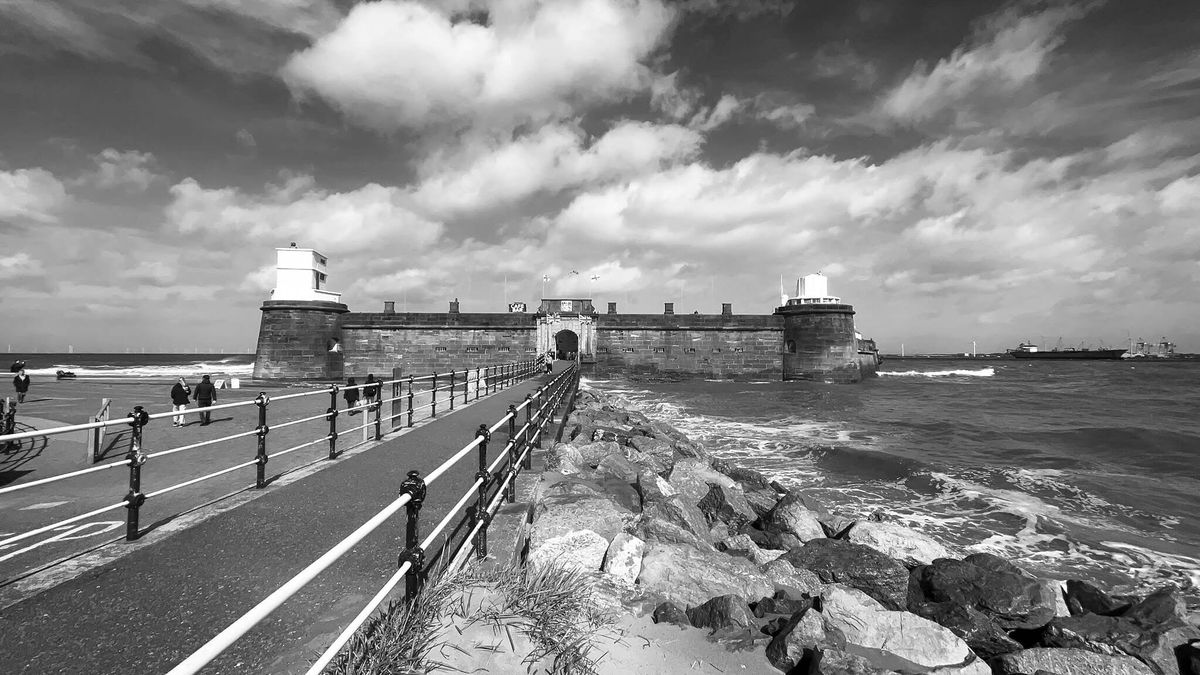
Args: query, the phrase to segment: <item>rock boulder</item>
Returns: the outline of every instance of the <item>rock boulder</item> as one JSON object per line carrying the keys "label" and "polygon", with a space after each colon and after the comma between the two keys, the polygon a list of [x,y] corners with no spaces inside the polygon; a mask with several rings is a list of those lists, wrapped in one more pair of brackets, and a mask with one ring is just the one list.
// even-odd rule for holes
{"label": "rock boulder", "polygon": [[899,609],[904,607],[908,586],[908,570],[901,564],[873,548],[840,540],[820,538],[809,541],[801,547],[792,549],[780,558],[796,567],[811,570],[824,583],[840,583],[863,591],[880,602],[889,609]]}

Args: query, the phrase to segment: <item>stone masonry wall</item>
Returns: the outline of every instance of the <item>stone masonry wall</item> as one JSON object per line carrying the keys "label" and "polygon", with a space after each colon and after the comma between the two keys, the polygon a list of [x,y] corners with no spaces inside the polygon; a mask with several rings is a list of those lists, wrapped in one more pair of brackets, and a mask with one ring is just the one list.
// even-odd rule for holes
{"label": "stone masonry wall", "polygon": [[356,376],[361,381],[369,373],[385,378],[390,377],[395,367],[401,368],[403,374],[416,376],[528,360],[536,358],[536,328],[531,315],[515,313],[509,314],[364,314],[356,313],[343,316],[342,332],[345,349],[344,376]]}
{"label": "stone masonry wall", "polygon": [[341,338],[340,319],[347,311],[346,306],[338,303],[314,301],[267,301],[263,304],[253,377],[269,379],[337,379],[341,377],[342,356],[340,352],[329,352],[330,340]]}
{"label": "stone masonry wall", "polygon": [[671,315],[600,315],[597,322],[597,346],[595,372],[602,375],[610,372],[650,375],[669,375],[727,378],[779,379],[782,371],[780,347],[783,327],[781,318],[773,316]]}

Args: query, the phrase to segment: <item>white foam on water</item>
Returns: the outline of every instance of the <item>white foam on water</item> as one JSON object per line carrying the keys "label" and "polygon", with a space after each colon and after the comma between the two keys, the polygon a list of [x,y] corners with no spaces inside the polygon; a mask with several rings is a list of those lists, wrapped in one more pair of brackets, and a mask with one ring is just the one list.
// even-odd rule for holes
{"label": "white foam on water", "polygon": [[986,367],[981,369],[975,370],[958,369],[954,370],[930,371],[918,371],[914,370],[906,371],[878,371],[877,375],[881,376],[902,377],[916,377],[939,378],[956,376],[965,377],[991,377],[995,375],[995,369],[992,367]]}
{"label": "white foam on water", "polygon": [[78,377],[135,378],[158,378],[197,377],[204,374],[243,377],[251,377],[254,363],[234,363],[222,361],[213,363],[199,362],[184,364],[126,366],[83,366],[72,364],[56,364],[46,368],[26,369],[31,376],[36,375],[54,377],[59,370],[72,372]]}

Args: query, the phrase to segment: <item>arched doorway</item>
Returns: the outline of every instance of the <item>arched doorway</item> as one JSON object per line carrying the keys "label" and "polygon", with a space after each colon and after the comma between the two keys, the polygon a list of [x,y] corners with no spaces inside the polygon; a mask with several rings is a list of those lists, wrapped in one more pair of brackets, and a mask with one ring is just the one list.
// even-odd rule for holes
{"label": "arched doorway", "polygon": [[579,348],[579,336],[574,331],[568,330],[561,330],[554,335],[555,343],[555,355],[557,359],[568,359],[575,360]]}

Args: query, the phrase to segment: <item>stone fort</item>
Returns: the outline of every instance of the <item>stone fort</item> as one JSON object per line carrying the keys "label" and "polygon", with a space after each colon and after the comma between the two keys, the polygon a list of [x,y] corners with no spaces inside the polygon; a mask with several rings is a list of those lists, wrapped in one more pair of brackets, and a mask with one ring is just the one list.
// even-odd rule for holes
{"label": "stone fort", "polygon": [[524,303],[511,303],[505,313],[463,312],[455,299],[446,312],[396,313],[393,302],[385,302],[381,312],[352,312],[327,285],[327,258],[314,250],[294,246],[277,249],[276,286],[263,306],[253,377],[266,379],[335,380],[372,373],[389,376],[398,368],[403,375],[421,375],[508,363],[552,352],[559,358],[577,359],[587,372],[684,378],[813,380],[851,384],[875,373],[880,359],[873,340],[862,338],[855,328],[853,307],[828,294],[826,277],[816,273],[799,280],[795,297],[784,296],[772,315],[737,315],[726,302],[719,314],[674,314],[673,302],[664,303],[663,314],[621,314],[613,301],[600,313],[589,298],[544,298],[532,312]]}

